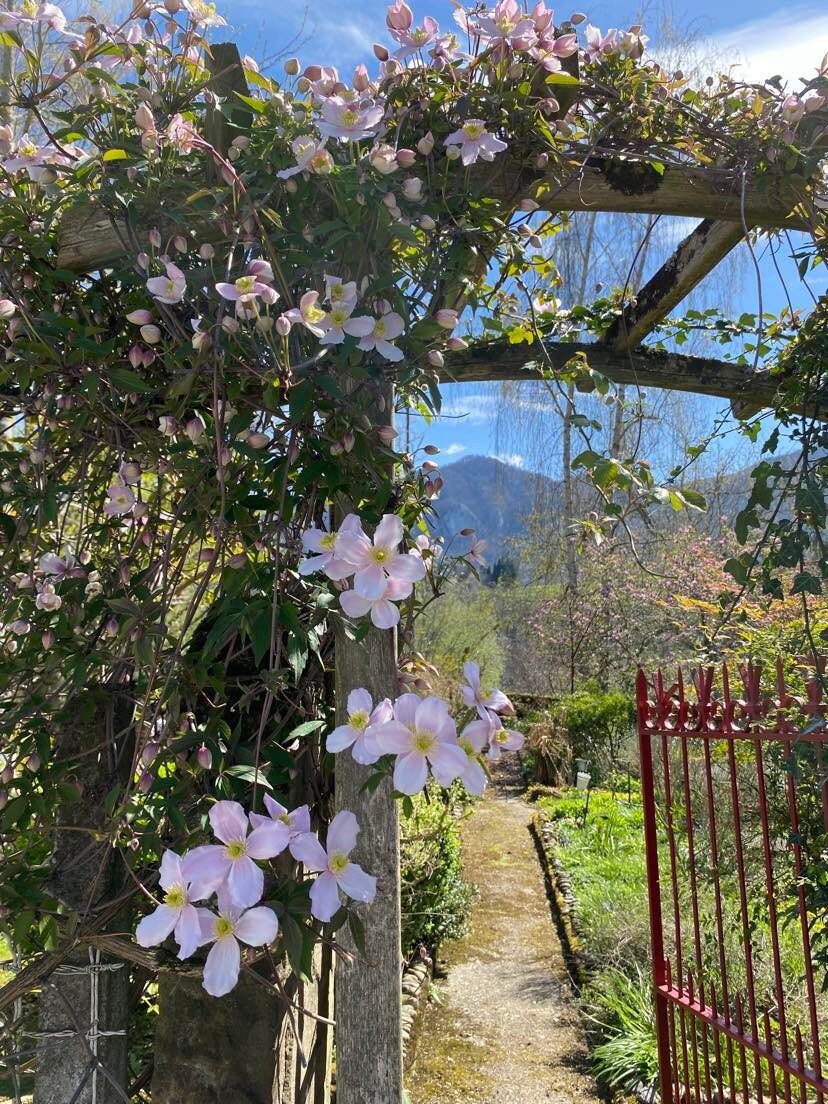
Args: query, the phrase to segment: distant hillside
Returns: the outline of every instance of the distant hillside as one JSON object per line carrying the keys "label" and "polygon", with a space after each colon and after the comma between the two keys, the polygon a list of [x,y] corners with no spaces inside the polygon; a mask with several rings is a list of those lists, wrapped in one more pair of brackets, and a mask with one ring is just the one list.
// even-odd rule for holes
{"label": "distant hillside", "polygon": [[[492,457],[470,456],[441,468],[444,486],[435,504],[437,516],[431,530],[447,542],[463,528],[473,528],[486,543],[485,556],[488,565],[492,565],[499,556],[508,554],[514,538],[523,534],[526,518],[537,510],[560,516],[563,504],[563,488],[560,481],[512,466]],[[755,462],[724,476],[715,486],[702,481],[697,486],[709,499],[709,511],[704,515],[694,514],[686,519],[714,534],[730,526],[735,515],[748,498],[751,471]],[[685,524],[685,515],[675,515],[671,509],[664,508],[663,523],[668,525]],[[782,461],[790,461],[791,456],[781,456]]]}

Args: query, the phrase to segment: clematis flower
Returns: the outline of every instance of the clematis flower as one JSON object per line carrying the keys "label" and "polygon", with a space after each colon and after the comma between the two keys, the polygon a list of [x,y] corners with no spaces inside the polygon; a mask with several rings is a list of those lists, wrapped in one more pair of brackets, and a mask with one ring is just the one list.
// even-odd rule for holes
{"label": "clematis flower", "polygon": [[184,878],[181,856],[170,850],[164,850],[160,868],[160,886],[165,891],[163,901],[151,914],[142,919],[136,929],[135,937],[140,946],[149,947],[161,944],[172,932],[179,946],[178,959],[185,959],[192,955],[201,942],[201,931],[197,909],[191,902],[189,882]]}
{"label": "clematis flower", "polygon": [[108,499],[103,508],[104,514],[109,517],[122,515],[129,512],[135,504],[135,496],[130,487],[123,483],[115,483],[107,488]]}
{"label": "clematis flower", "polygon": [[213,27],[226,26],[226,20],[217,13],[215,4],[206,0],[183,0],[183,6],[190,14],[198,25],[205,27]]}
{"label": "clematis flower", "polygon": [[505,729],[499,716],[490,711],[488,715],[491,727],[489,738],[489,749],[486,757],[491,762],[499,761],[503,750],[513,751],[521,748],[524,743],[524,735],[516,730]]}
{"label": "clematis flower", "polygon": [[420,791],[426,784],[429,768],[441,786],[448,786],[468,767],[467,753],[457,744],[455,725],[443,700],[433,696],[422,698],[410,692],[398,698],[393,707],[394,719],[383,726],[378,736],[383,752],[397,754],[393,778],[394,788],[409,796]]}
{"label": "clematis flower", "polygon": [[180,302],[183,298],[186,290],[186,278],[184,273],[174,264],[169,261],[166,265],[166,276],[151,277],[146,282],[147,289],[160,303],[173,304]]}
{"label": "clematis flower", "polygon": [[370,903],[376,895],[376,878],[364,871],[361,866],[350,861],[348,857],[356,845],[359,827],[354,813],[343,809],[333,819],[328,829],[326,847],[311,833],[304,834],[297,842],[296,849],[299,859],[312,872],[319,873],[310,890],[311,912],[314,917],[324,923],[328,922],[340,908],[340,889],[348,898],[365,903]]}
{"label": "clematis flower", "polygon": [[288,169],[281,170],[276,174],[279,179],[286,180],[301,172],[307,171],[319,174],[330,172],[333,167],[333,162],[329,154],[325,149],[325,141],[320,141],[314,137],[305,135],[296,137],[291,144],[291,148],[297,163]]}
{"label": "clematis flower", "polygon": [[507,144],[494,136],[486,130],[484,121],[479,119],[469,119],[462,127],[451,134],[444,141],[444,146],[458,146],[463,165],[467,166],[476,163],[478,159],[491,162],[496,154],[503,151],[507,148]]}
{"label": "clematis flower", "polygon": [[466,766],[459,776],[467,791],[474,796],[481,796],[489,782],[481,760],[483,750],[490,736],[491,726],[488,720],[478,719],[468,723],[458,737],[458,746],[465,752],[467,759]]}
{"label": "clematis flower", "polygon": [[596,61],[615,47],[616,43],[617,29],[610,28],[606,34],[602,36],[600,29],[588,23],[585,29],[586,48],[585,52],[588,60],[592,62]]}
{"label": "clematis flower", "polygon": [[321,324],[325,318],[325,312],[317,306],[319,295],[318,291],[308,291],[300,298],[299,308],[292,308],[284,313],[281,317],[287,319],[290,324],[302,324],[316,337],[320,338],[325,334],[325,329]]}
{"label": "clematis flower", "polygon": [[363,533],[343,533],[338,543],[338,553],[355,567],[354,590],[360,597],[372,600],[382,597],[388,581],[414,583],[425,576],[425,566],[420,556],[400,552],[399,547],[404,535],[403,521],[396,515],[384,514],[371,540]]}
{"label": "clematis flower", "polygon": [[500,689],[485,688],[481,686],[480,667],[475,661],[469,661],[464,664],[464,675],[468,683],[461,686],[461,691],[464,703],[470,708],[476,708],[482,719],[486,719],[486,711],[491,710],[495,712],[515,712],[510,699]]}
{"label": "clematis flower", "polygon": [[251,825],[254,829],[265,826],[275,827],[274,838],[284,838],[286,847],[298,862],[298,857],[294,853],[294,845],[301,835],[310,831],[311,827],[309,805],[301,805],[291,812],[268,794],[264,794],[264,803],[269,816],[250,812],[249,817]]}
{"label": "clematis flower", "polygon": [[216,289],[224,299],[244,304],[252,304],[258,296],[268,295],[271,290],[268,284],[259,279],[254,275],[248,274],[237,279],[234,283],[220,282],[215,285]]}
{"label": "clematis flower", "polygon": [[39,146],[30,138],[28,134],[24,134],[17,143],[14,155],[2,162],[2,167],[11,174],[25,168],[31,180],[37,181],[44,175],[51,151],[47,146]]}
{"label": "clematis flower", "polygon": [[353,309],[357,301],[357,290],[355,281],[344,282],[340,277],[324,274],[325,297],[332,307],[349,308]]}
{"label": "clematis flower", "polygon": [[384,105],[370,99],[352,101],[339,96],[332,96],[322,104],[321,117],[317,124],[319,132],[325,137],[334,137],[356,141],[373,137],[382,120],[385,110]]}
{"label": "clematis flower", "polygon": [[200,136],[192,123],[183,117],[180,113],[176,113],[172,118],[167,126],[166,135],[173,146],[183,155],[189,155],[192,151],[201,141]]}
{"label": "clematis flower", "polygon": [[491,12],[482,11],[476,18],[476,27],[481,38],[494,48],[495,57],[503,57],[511,50],[527,50],[536,40],[535,24],[520,7],[515,0],[500,0]]}
{"label": "clematis flower", "polygon": [[207,943],[213,944],[205,962],[203,977],[203,987],[211,996],[220,997],[231,991],[238,981],[241,963],[240,941],[254,947],[265,946],[274,942],[278,933],[278,920],[276,914],[269,908],[262,906],[244,909],[236,904],[226,891],[220,891],[218,898],[218,915],[205,908],[198,908],[201,946]]}
{"label": "clematis flower", "polygon": [[287,844],[276,825],[261,824],[248,835],[249,823],[241,805],[234,801],[223,800],[216,803],[210,810],[209,818],[214,833],[222,844],[200,846],[187,853],[183,860],[183,870],[186,878],[208,888],[208,894],[225,884],[233,902],[241,908],[251,906],[261,899],[263,888],[263,873],[253,860],[269,859],[281,853]]}
{"label": "clematis flower", "polygon": [[348,335],[360,338],[365,338],[375,330],[375,319],[367,315],[351,317],[353,307],[341,306],[334,306],[320,324],[325,329],[320,341],[321,345],[333,345],[343,343]]}
{"label": "clematis flower", "polygon": [[346,723],[335,728],[327,738],[326,748],[329,752],[336,753],[351,747],[354,760],[360,764],[367,765],[376,762],[382,753],[377,737],[377,727],[393,719],[393,709],[389,699],[385,699],[374,706],[371,696],[366,689],[356,689],[350,692],[347,701],[348,718]]}
{"label": "clematis flower", "polygon": [[[413,54],[425,49],[437,39],[439,32],[439,26],[436,20],[430,16],[425,17],[421,26],[413,26],[413,16],[405,26],[388,26],[392,37],[399,43],[401,48],[394,55],[396,59],[402,60]],[[403,16],[399,23],[406,22],[407,17]],[[401,7],[411,14],[404,3]]]}
{"label": "clematis flower", "polygon": [[63,577],[83,571],[78,566],[75,556],[68,552],[61,557],[53,553],[43,554],[38,563],[38,571],[44,574],[59,577]]}
{"label": "clematis flower", "polygon": [[48,612],[56,612],[62,607],[62,598],[56,593],[54,585],[50,583],[44,583],[39,586],[37,595],[35,601],[36,609]]}
{"label": "clematis flower", "polygon": [[395,603],[409,596],[413,588],[412,583],[393,579],[389,579],[381,596],[375,599],[366,599],[353,590],[343,591],[340,596],[340,605],[347,615],[357,619],[368,613],[374,626],[380,629],[390,629],[400,621],[400,613]]}
{"label": "clematis flower", "polygon": [[355,566],[338,554],[337,546],[342,535],[364,536],[360,520],[357,514],[348,514],[338,530],[330,532],[314,527],[307,530],[301,535],[304,549],[315,554],[300,563],[298,569],[300,574],[307,575],[322,570],[332,579],[336,581],[346,578],[354,573]]}
{"label": "clematis flower", "polygon": [[365,351],[375,351],[386,360],[393,362],[400,362],[404,356],[402,350],[392,343],[394,339],[402,335],[404,331],[404,323],[402,318],[398,313],[390,311],[374,320],[372,331],[360,340],[357,347]]}

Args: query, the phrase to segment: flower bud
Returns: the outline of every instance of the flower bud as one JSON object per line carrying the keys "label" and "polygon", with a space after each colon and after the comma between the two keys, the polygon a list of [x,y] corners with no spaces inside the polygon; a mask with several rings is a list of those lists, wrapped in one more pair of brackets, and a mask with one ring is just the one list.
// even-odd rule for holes
{"label": "flower bud", "polygon": [[4,809],[7,803],[8,799],[7,793],[4,791],[0,793],[0,812]]}
{"label": "flower bud", "polygon": [[440,453],[440,449],[435,445],[429,444],[424,447],[423,451],[428,455],[436,455]]}
{"label": "flower bud", "polygon": [[36,753],[34,753],[28,757],[25,763],[26,769],[33,773],[35,773],[41,768],[42,762],[40,755]]}
{"label": "flower bud", "polygon": [[189,247],[186,238],[182,235],[176,235],[173,239],[173,246],[177,251],[182,253],[187,252]]}
{"label": "flower bud", "polygon": [[435,462],[431,461],[424,461],[422,465],[422,470],[429,473],[437,470],[438,466]]}
{"label": "flower bud", "polygon": [[153,315],[151,311],[147,309],[137,309],[125,315],[128,322],[141,326],[153,323]]}
{"label": "flower bud", "polygon": [[443,354],[438,350],[432,349],[427,353],[427,358],[431,365],[438,368],[442,368],[444,365],[444,359]]}
{"label": "flower bud", "polygon": [[539,154],[536,160],[536,167],[539,169],[545,169],[548,165],[549,160],[549,156],[547,152],[543,152]]}
{"label": "flower bud", "polygon": [[158,420],[158,425],[159,429],[164,435],[173,436],[178,432],[178,423],[174,416],[166,415],[161,415]]}
{"label": "flower bud", "polygon": [[410,168],[416,163],[416,154],[413,150],[406,148],[396,150],[396,158],[397,162],[401,168],[406,169]]}
{"label": "flower bud", "polygon": [[194,444],[198,442],[205,430],[205,424],[199,415],[194,415],[185,422],[184,430],[185,434]]}
{"label": "flower bud", "polygon": [[141,774],[138,780],[138,788],[142,794],[147,794],[150,790],[154,781],[154,777],[150,771],[146,770],[141,773]]}
{"label": "flower bud", "polygon": [[424,156],[428,156],[432,151],[434,147],[435,141],[433,134],[430,131],[417,142],[417,150]]}
{"label": "flower bud", "polygon": [[31,626],[29,621],[24,618],[18,618],[9,625],[10,631],[16,635],[21,636],[26,635],[30,630]]}
{"label": "flower bud", "polygon": [[449,146],[446,150],[446,154],[447,160],[452,161],[459,159],[461,155],[460,147],[452,145],[454,146]]}
{"label": "flower bud", "polygon": [[398,435],[398,432],[390,426],[382,426],[377,429],[377,435],[384,444],[391,444]]}
{"label": "flower bud", "polygon": [[162,240],[160,232],[157,228],[153,228],[149,233],[148,238],[150,245],[156,249],[161,247]]}
{"label": "flower bud", "polygon": [[201,259],[207,261],[211,260],[215,255],[215,249],[211,243],[204,243],[199,246],[198,254]]}
{"label": "flower bud", "polygon": [[160,342],[162,335],[160,328],[153,324],[140,326],[140,332],[144,341],[151,345]]}
{"label": "flower bud", "polygon": [[381,62],[386,62],[390,56],[389,52],[386,47],[376,43],[372,46],[375,57]]}
{"label": "flower bud", "polygon": [[529,197],[522,199],[519,205],[519,209],[524,212],[531,213],[537,211],[539,208],[537,201]]}
{"label": "flower bud", "polygon": [[119,625],[117,619],[113,616],[108,619],[105,625],[104,630],[107,636],[112,637],[117,636],[119,629]]}
{"label": "flower bud", "polygon": [[286,60],[284,64],[284,70],[287,76],[295,76],[299,74],[300,70],[300,63],[297,57],[293,57]]}
{"label": "flower bud", "polygon": [[277,318],[275,322],[275,328],[280,337],[285,337],[290,333],[291,327],[291,321],[283,315]]}
{"label": "flower bud", "polygon": [[160,748],[159,742],[152,740],[146,743],[142,749],[140,761],[142,765],[146,767],[150,765],[158,755]]}
{"label": "flower bud", "polygon": [[55,641],[55,634],[52,629],[47,629],[42,634],[41,640],[44,650],[50,650]]}
{"label": "flower bud", "polygon": [[461,338],[455,337],[451,337],[447,343],[447,348],[453,352],[462,351],[468,347],[467,342]]}
{"label": "flower bud", "polygon": [[435,313],[435,319],[440,326],[448,330],[452,330],[456,328],[459,320],[458,311],[451,309],[444,308],[439,310]]}
{"label": "flower bud", "polygon": [[3,298],[5,299],[0,299],[0,320],[6,320],[12,317],[16,310],[16,305],[12,300]]}
{"label": "flower bud", "polygon": [[241,569],[247,566],[248,559],[245,552],[235,554],[228,559],[228,566],[233,569]]}
{"label": "flower bud", "polygon": [[198,750],[196,757],[198,764],[202,769],[207,770],[211,769],[212,765],[212,753],[203,742]]}
{"label": "flower bud", "polygon": [[366,66],[360,63],[355,70],[353,80],[353,89],[358,92],[365,92],[370,86],[370,80]]}
{"label": "flower bud", "polygon": [[431,231],[435,229],[436,223],[434,219],[428,214],[422,214],[419,220],[419,226],[425,231]]}

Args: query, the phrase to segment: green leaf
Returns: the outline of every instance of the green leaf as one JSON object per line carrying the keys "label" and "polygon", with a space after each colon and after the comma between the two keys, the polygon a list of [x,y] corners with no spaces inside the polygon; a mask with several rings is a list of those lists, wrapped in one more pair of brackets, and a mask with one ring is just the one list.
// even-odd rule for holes
{"label": "green leaf", "polygon": [[226,768],[223,772],[226,775],[263,786],[267,789],[272,789],[272,786],[262,771],[251,765],[238,764]]}
{"label": "green leaf", "polygon": [[102,157],[103,162],[110,162],[128,159],[130,155],[124,149],[116,148],[105,151]]}
{"label": "green leaf", "polygon": [[579,86],[581,82],[578,78],[570,74],[561,71],[548,74],[544,81],[547,85],[570,86]]}
{"label": "green leaf", "polygon": [[325,721],[321,719],[317,719],[304,722],[290,731],[289,737],[297,738],[306,736],[324,726]]}
{"label": "green leaf", "polygon": [[154,391],[154,388],[133,371],[124,367],[117,366],[107,369],[108,379],[121,391],[129,393],[148,393]]}

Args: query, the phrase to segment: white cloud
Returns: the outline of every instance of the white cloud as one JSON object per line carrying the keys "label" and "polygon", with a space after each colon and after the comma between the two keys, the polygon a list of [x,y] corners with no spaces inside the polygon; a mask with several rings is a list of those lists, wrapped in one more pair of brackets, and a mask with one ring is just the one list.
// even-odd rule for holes
{"label": "white cloud", "polygon": [[498,454],[489,454],[491,457],[511,466],[521,468],[524,466],[525,460],[522,454],[516,453],[500,453]]}
{"label": "white cloud", "polygon": [[441,450],[444,456],[455,456],[467,450],[467,446],[456,442],[449,445],[445,448]]}
{"label": "white cloud", "polygon": [[800,86],[798,78],[812,78],[828,46],[828,10],[824,4],[781,7],[775,12],[735,27],[718,31],[710,46],[719,56],[733,57],[734,61],[732,73],[738,79],[758,82],[775,75],[781,76],[789,85],[792,91],[798,90]]}

